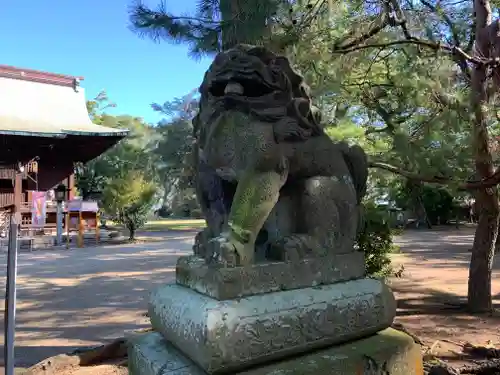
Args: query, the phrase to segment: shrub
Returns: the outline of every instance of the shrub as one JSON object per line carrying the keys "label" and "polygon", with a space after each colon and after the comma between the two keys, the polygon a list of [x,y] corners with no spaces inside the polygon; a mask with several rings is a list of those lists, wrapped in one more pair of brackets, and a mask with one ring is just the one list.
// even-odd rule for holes
{"label": "shrub", "polygon": [[156,192],[156,188],[140,171],[130,171],[122,176],[110,179],[104,189],[103,194],[103,205],[105,210],[114,221],[126,227],[129,231],[129,240],[135,240],[135,231],[146,223],[148,216],[151,212]]}
{"label": "shrub", "polygon": [[399,249],[393,244],[392,237],[393,234],[389,224],[388,215],[385,210],[377,208],[372,202],[367,202],[363,208],[363,219],[356,243],[357,251],[363,251],[365,256],[366,270],[368,276],[377,277],[386,277],[395,273],[391,264],[390,254],[395,252]]}
{"label": "shrub", "polygon": [[167,218],[171,216],[172,216],[172,211],[169,207],[163,206],[157,210],[156,215],[161,218]]}

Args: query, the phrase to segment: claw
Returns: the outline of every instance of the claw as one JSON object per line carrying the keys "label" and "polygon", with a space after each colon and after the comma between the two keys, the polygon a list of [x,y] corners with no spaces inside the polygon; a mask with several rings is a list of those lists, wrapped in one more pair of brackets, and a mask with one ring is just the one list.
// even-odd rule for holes
{"label": "claw", "polygon": [[219,264],[225,267],[234,267],[238,265],[238,257],[235,246],[224,236],[220,236],[213,239],[208,242],[208,249],[206,259],[207,263],[212,264]]}

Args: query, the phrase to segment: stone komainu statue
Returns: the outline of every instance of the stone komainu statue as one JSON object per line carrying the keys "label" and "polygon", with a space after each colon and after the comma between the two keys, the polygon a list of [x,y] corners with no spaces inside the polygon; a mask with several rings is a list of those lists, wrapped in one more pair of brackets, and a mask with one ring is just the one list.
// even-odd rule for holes
{"label": "stone komainu statue", "polygon": [[218,54],[206,73],[200,89],[201,97],[198,113],[194,120],[197,195],[208,224],[206,229],[197,235],[194,248],[195,253],[207,260],[229,266],[244,265],[264,260],[291,260],[334,253],[352,252],[360,220],[360,203],[365,193],[368,172],[366,155],[360,147],[332,141],[324,132],[320,124],[319,114],[312,106],[308,88],[299,74],[292,69],[287,58],[277,55],[262,47],[239,45],[232,49]]}

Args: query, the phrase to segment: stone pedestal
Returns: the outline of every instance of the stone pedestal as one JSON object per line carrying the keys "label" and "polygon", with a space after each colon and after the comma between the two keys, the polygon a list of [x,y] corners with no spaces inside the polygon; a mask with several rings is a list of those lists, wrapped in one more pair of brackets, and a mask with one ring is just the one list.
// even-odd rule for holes
{"label": "stone pedestal", "polygon": [[[259,367],[229,373],[235,375],[381,375],[423,375],[423,369],[421,349],[409,336],[389,328],[366,338],[316,351]],[[141,335],[131,338],[129,349],[129,375],[206,375],[208,374],[191,361],[170,343],[164,339],[162,335],[156,332]]]}
{"label": "stone pedestal", "polygon": [[[208,266],[201,260],[194,257],[179,258],[176,283],[160,287],[150,296],[149,315],[155,332],[131,339],[129,368],[132,375],[201,374],[317,374],[321,372],[334,375],[386,374],[382,368],[392,369],[391,375],[420,375],[421,358],[419,350],[407,336],[387,329],[392,324],[396,311],[396,304],[391,290],[380,280],[364,278],[364,262],[362,253],[351,253],[289,263],[274,263],[258,264],[247,267],[227,268]],[[378,367],[380,372],[363,372],[362,368]]]}

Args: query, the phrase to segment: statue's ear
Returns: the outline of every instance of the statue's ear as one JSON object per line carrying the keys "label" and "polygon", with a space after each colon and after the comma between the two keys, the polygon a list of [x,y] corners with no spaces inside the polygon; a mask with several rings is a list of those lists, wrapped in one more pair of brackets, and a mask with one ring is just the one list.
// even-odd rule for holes
{"label": "statue's ear", "polygon": [[267,48],[260,46],[255,46],[249,50],[248,51],[249,55],[258,57],[261,61],[267,65],[269,65],[277,56]]}
{"label": "statue's ear", "polygon": [[[303,82],[303,78],[299,75],[295,73],[290,64],[289,60],[285,57],[281,56],[277,56],[271,63],[271,65],[279,68],[289,79],[293,89],[295,90],[300,88]],[[294,93],[296,96],[298,93]],[[299,97],[304,95],[298,95]]]}
{"label": "statue's ear", "polygon": [[220,65],[224,63],[226,59],[225,53],[223,52],[221,52],[217,54],[212,62],[212,65]]}

